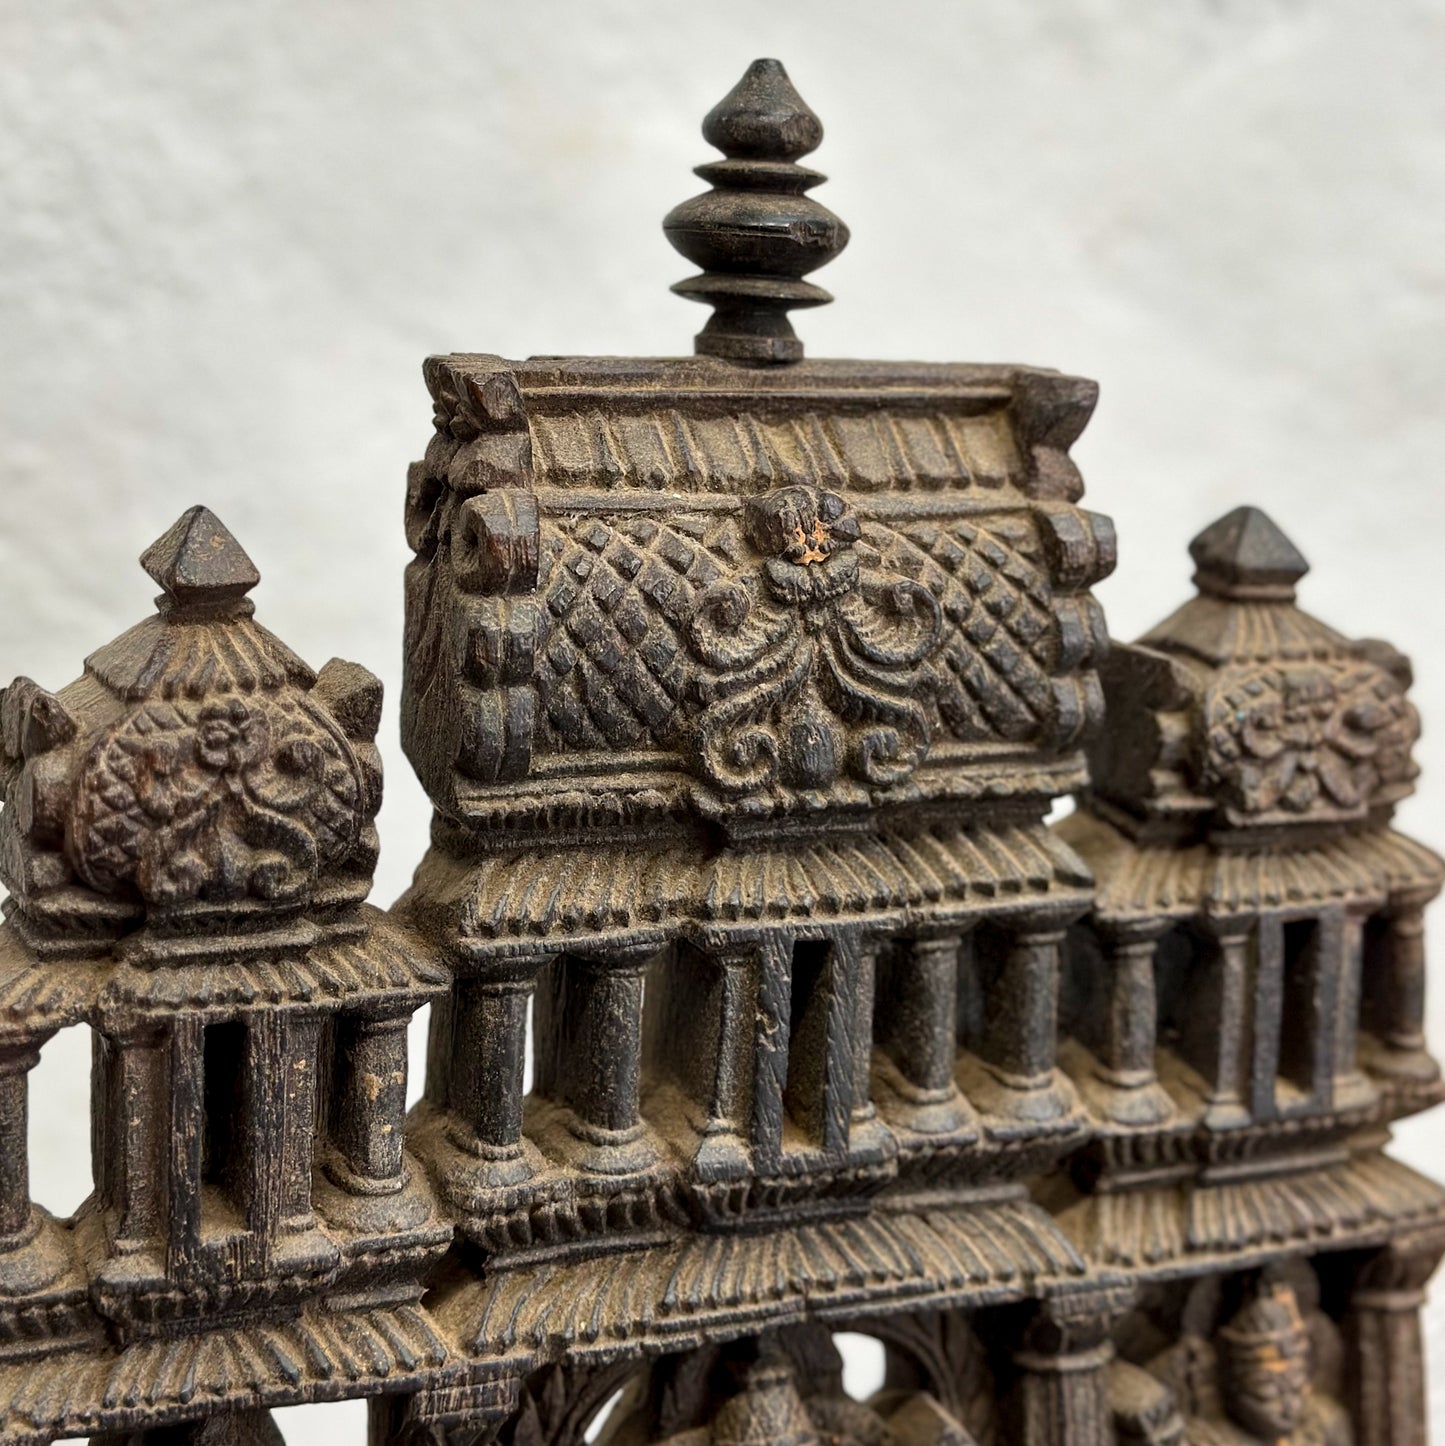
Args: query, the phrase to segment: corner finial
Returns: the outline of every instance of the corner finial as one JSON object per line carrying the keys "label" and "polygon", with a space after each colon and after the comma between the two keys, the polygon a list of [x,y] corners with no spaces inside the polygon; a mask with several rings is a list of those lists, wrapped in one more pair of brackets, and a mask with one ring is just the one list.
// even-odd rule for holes
{"label": "corner finial", "polygon": [[673,286],[674,293],[714,306],[714,314],[696,338],[695,352],[743,362],[782,363],[800,361],[804,351],[787,315],[788,310],[831,302],[830,293],[800,278],[838,256],[850,237],[842,220],[803,194],[826,177],[795,162],[818,146],[824,134],[820,120],[795,91],[780,61],[760,58],[703,121],[703,137],[723,152],[727,159],[698,166],[695,173],[714,188],[675,207],[662,224],[671,245],[704,271]]}
{"label": "corner finial", "polygon": [[1216,521],[1192,540],[1189,551],[1196,565],[1195,582],[1201,591],[1232,600],[1291,600],[1294,596],[1294,584],[1309,571],[1307,561],[1284,533],[1261,509],[1243,505]]}
{"label": "corner finial", "polygon": [[258,571],[235,537],[209,509],[199,505],[190,508],[142,554],[140,561],[147,574],[164,589],[172,607],[187,608],[227,607],[240,601],[260,580]]}

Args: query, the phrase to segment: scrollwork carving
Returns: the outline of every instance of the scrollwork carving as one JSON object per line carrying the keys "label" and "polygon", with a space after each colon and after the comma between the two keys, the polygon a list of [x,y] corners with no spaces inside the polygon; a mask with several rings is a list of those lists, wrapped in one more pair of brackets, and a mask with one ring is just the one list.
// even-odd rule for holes
{"label": "scrollwork carving", "polygon": [[920,666],[937,644],[942,620],[936,600],[915,582],[861,565],[858,523],[837,493],[788,486],[751,502],[743,519],[748,541],[764,563],[749,585],[722,580],[701,595],[688,628],[688,641],[711,675],[698,681],[703,708],[696,723],[702,769],[712,783],[737,793],[782,782],[799,789],[824,788],[845,772],[877,787],[905,779],[927,752],[931,725],[919,697]]}
{"label": "scrollwork carving", "polygon": [[110,894],[131,887],[148,903],[167,906],[199,898],[289,900],[307,889],[323,866],[342,860],[355,845],[363,820],[365,790],[355,754],[335,726],[301,697],[244,698],[233,693],[196,702],[150,700],[131,710],[97,740],[84,760],[75,791],[68,835],[76,871],[94,888]]}

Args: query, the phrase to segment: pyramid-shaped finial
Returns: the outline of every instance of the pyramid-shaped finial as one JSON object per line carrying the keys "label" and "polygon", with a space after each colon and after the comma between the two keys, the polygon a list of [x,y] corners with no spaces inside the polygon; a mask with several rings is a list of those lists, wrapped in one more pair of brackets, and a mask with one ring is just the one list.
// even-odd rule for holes
{"label": "pyramid-shaped finial", "polygon": [[831,294],[800,278],[832,260],[846,245],[850,233],[840,219],[803,193],[826,178],[795,163],[822,142],[822,123],[796,92],[780,61],[760,58],[704,120],[703,136],[728,158],[697,167],[696,173],[714,188],[677,206],[664,220],[664,231],[674,248],[705,271],[672,287],[677,294],[712,305],[715,313],[696,339],[696,353],[757,364],[800,361],[804,351],[787,315],[789,309],[824,304]]}
{"label": "pyramid-shaped finial", "polygon": [[1233,599],[1293,599],[1295,583],[1308,572],[1309,564],[1292,542],[1262,510],[1251,506],[1241,506],[1210,525],[1190,543],[1190,553],[1196,565],[1195,583],[1202,591]]}
{"label": "pyramid-shaped finial", "polygon": [[187,510],[170,529],[141,555],[141,566],[165,591],[175,606],[188,608],[222,606],[237,602],[259,582],[260,576],[250,558],[232,534],[208,508],[198,505]]}

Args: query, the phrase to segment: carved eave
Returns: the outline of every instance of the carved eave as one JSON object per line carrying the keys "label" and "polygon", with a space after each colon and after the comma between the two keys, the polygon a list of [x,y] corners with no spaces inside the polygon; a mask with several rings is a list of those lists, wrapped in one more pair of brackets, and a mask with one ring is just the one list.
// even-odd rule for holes
{"label": "carved eave", "polygon": [[90,1017],[100,982],[96,971],[88,962],[41,961],[31,952],[12,924],[0,925],[0,1048],[7,1044],[26,1045]]}
{"label": "carved eave", "polygon": [[1096,878],[1094,916],[1102,925],[1127,928],[1155,919],[1250,917],[1266,912],[1337,905],[1365,911],[1404,901],[1418,904],[1434,897],[1445,883],[1445,862],[1423,845],[1387,827],[1319,831],[1288,846],[1275,837],[1254,846],[1221,847],[1209,840],[1182,845],[1144,843],[1110,822],[1082,808],[1058,825],[1058,834],[1082,857]]}
{"label": "carved eave", "polygon": [[354,929],[341,936],[322,940],[307,950],[254,948],[221,964],[207,958],[158,966],[129,962],[105,951],[75,960],[36,954],[11,924],[0,926],[0,1047],[43,1039],[58,1030],[83,1021],[110,1031],[145,1017],[169,1020],[177,1011],[234,1016],[238,1011],[295,1005],[321,1011],[344,1008],[351,1012],[406,1013],[446,991],[452,977],[434,953],[393,917],[371,906],[362,906]]}
{"label": "carved eave", "polygon": [[[475,855],[434,847],[397,909],[427,933],[475,960],[527,952],[633,947],[691,936],[701,943],[748,940],[779,926],[807,931],[856,923],[886,933],[960,928],[987,916],[1069,919],[1088,910],[1092,879],[1086,866],[1057,833],[1025,819],[964,822],[955,819],[926,826],[835,834],[720,848],[701,835],[685,842],[617,838],[603,855],[585,847],[542,847]],[[449,830],[438,830],[460,848],[464,841]]]}
{"label": "carved eave", "polygon": [[1167,1276],[1222,1267],[1235,1272],[1289,1253],[1362,1249],[1413,1232],[1437,1230],[1445,1223],[1445,1189],[1383,1153],[1368,1150],[1312,1169],[1209,1178],[1102,1192],[1081,1197],[1061,1208],[1055,1221],[1093,1268],[1128,1269],[1141,1275]]}
{"label": "carved eave", "polygon": [[107,1019],[136,1015],[169,1016],[177,1011],[232,1014],[237,1010],[299,1005],[319,1010],[343,1007],[354,1013],[377,1008],[389,1014],[409,1012],[447,989],[451,975],[430,950],[387,914],[371,906],[362,906],[360,932],[322,941],[303,953],[259,951],[230,961],[223,969],[205,961],[159,967],[119,966],[109,974],[96,1002]]}
{"label": "carved eave", "polygon": [[435,1385],[457,1356],[421,1306],[407,1303],[346,1311],[314,1309],[271,1324],[244,1323],[134,1343],[122,1349],[102,1345],[0,1363],[0,1434],[7,1443],[40,1442],[191,1420],[204,1413],[350,1398]]}
{"label": "carved eave", "polygon": [[799,1221],[787,1230],[752,1234],[691,1234],[633,1252],[558,1259],[489,1272],[446,1293],[434,1306],[436,1320],[480,1362],[505,1363],[509,1373],[528,1371],[557,1357],[565,1344],[569,1360],[620,1346],[656,1351],[709,1338],[730,1338],[808,1318],[835,1324],[896,1310],[964,1309],[1013,1301],[1050,1289],[1078,1287],[1090,1274],[1076,1248],[1041,1209],[1021,1197],[930,1209],[881,1210],[839,1221]]}
{"label": "carved eave", "polygon": [[798,813],[826,822],[919,801],[1055,795],[1080,776],[1080,746],[1102,714],[1095,665],[1108,646],[1102,616],[1087,589],[1113,568],[1110,524],[1073,506],[1080,485],[1066,453],[1093,409],[1093,383],[1021,368],[825,361],[747,374],[713,357],[652,361],[455,356],[427,363],[439,430],[410,480],[407,667],[402,738],[438,808],[477,827],[664,821],[673,816],[763,820]]}

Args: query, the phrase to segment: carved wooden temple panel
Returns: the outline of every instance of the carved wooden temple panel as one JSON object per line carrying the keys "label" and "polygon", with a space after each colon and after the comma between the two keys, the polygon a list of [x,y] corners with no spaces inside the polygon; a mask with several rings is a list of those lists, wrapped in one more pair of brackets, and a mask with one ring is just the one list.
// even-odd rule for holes
{"label": "carved wooden temple panel", "polygon": [[[806,277],[843,248],[847,228],[809,195],[821,127],[776,62],[758,61],[705,121],[707,190],[668,215],[667,237],[702,272],[674,289],[713,308],[688,359],[436,357],[425,364],[435,430],[407,482],[403,745],[435,808],[430,850],[390,912],[366,904],[378,847],[380,684],[355,663],[311,669],[254,618],[255,566],[206,508],[189,510],[141,559],[163,591],[154,615],[88,657],[81,679],[55,692],[19,678],[0,697],[0,876],[10,895],[0,936],[0,1440],[274,1443],[271,1406],[366,1397],[373,1446],[578,1446],[604,1412],[610,1446],[849,1442],[870,1446],[1095,1446],[1116,1442],[1416,1446],[1425,1441],[1421,1292],[1445,1244],[1445,1192],[1384,1153],[1390,1123],[1443,1093],[1423,1036],[1423,910],[1445,881],[1445,864],[1390,823],[1415,776],[1409,663],[1385,643],[1351,641],[1299,608],[1304,559],[1261,511],[1239,508],[1194,541],[1196,597],[1134,646],[1111,645],[1092,589],[1116,563],[1112,524],[1086,509],[1070,450],[1094,409],[1095,384],[1040,368],[810,360],[786,313],[830,299]],[[72,1220],[54,1220],[28,1199],[26,1077],[50,1035],[82,1026],[93,1034],[93,1192]],[[887,1379],[867,1401],[845,1392],[835,1332],[881,1340]],[[423,1099],[407,1113],[406,1024],[431,1005]]]}

